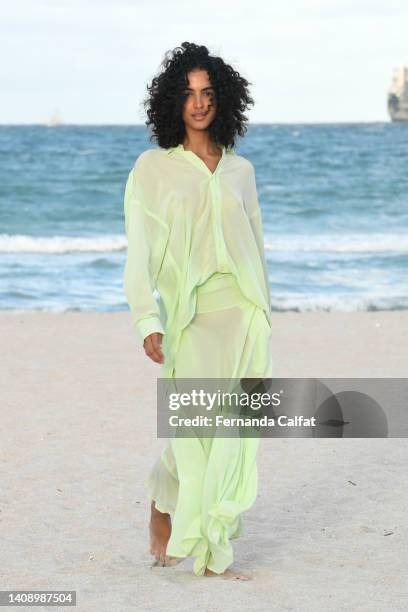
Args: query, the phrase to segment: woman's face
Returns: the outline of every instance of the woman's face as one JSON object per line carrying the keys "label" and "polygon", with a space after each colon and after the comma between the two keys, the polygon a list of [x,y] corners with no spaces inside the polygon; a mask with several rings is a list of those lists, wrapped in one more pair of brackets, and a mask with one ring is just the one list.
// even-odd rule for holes
{"label": "woman's face", "polygon": [[206,130],[216,116],[216,108],[215,91],[211,84],[208,74],[206,70],[197,69],[188,73],[188,87],[182,91],[186,96],[183,108],[182,117],[185,125],[195,130]]}

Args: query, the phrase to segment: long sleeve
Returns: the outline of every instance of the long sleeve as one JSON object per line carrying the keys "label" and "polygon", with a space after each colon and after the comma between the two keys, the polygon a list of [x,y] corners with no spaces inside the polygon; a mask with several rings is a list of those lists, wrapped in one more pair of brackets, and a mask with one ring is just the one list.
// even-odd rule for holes
{"label": "long sleeve", "polygon": [[246,202],[249,219],[253,233],[255,237],[258,248],[259,254],[262,264],[267,292],[269,311],[271,313],[271,301],[269,277],[267,267],[265,253],[264,236],[261,211],[258,199],[255,172],[251,163],[251,169],[250,176],[247,188],[247,193]]}
{"label": "long sleeve", "polygon": [[146,218],[147,212],[142,203],[136,196],[134,192],[134,179],[132,170],[129,175],[125,188],[124,203],[125,225],[128,246],[123,280],[125,293],[131,312],[133,324],[143,341],[148,335],[154,332],[165,333],[160,319],[160,309],[153,294],[154,286],[150,268],[151,246],[148,239],[146,228]]}

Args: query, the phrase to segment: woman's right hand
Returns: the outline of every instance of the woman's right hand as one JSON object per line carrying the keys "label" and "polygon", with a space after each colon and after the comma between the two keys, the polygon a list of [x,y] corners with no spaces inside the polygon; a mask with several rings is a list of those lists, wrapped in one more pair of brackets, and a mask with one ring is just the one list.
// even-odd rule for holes
{"label": "woman's right hand", "polygon": [[162,364],[164,361],[164,355],[161,349],[162,344],[162,340],[163,334],[158,332],[154,332],[147,336],[144,340],[143,346],[145,350],[146,355],[151,358],[154,362]]}

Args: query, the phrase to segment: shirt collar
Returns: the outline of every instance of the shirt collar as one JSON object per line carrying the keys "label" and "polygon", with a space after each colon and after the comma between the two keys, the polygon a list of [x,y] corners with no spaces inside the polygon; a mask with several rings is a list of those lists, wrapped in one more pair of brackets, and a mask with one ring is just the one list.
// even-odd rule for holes
{"label": "shirt collar", "polygon": [[[177,150],[181,150],[184,151],[184,148],[182,144],[179,144],[179,145],[165,149],[166,154],[168,155],[172,153]],[[236,154],[234,149],[227,149],[224,145],[220,145],[223,151],[223,155],[226,154]]]}

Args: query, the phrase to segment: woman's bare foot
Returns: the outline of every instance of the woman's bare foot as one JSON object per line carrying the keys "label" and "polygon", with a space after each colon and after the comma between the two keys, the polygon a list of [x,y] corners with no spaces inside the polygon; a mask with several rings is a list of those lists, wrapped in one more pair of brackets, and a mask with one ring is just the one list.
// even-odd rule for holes
{"label": "woman's bare foot", "polygon": [[166,553],[167,544],[171,534],[171,519],[169,513],[163,513],[156,509],[154,500],[151,501],[151,514],[149,526],[150,534],[150,553],[156,557],[155,565],[165,566],[169,565],[173,565],[177,562],[177,558],[167,556]]}
{"label": "woman's bare foot", "polygon": [[248,580],[250,580],[253,578],[249,574],[245,574],[240,572],[236,572],[229,569],[227,569],[222,573],[218,574],[206,568],[204,574],[204,576],[212,577],[214,576],[218,576],[224,579]]}

